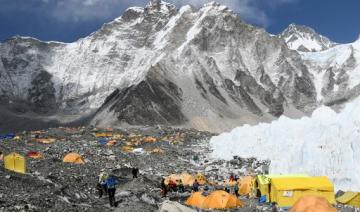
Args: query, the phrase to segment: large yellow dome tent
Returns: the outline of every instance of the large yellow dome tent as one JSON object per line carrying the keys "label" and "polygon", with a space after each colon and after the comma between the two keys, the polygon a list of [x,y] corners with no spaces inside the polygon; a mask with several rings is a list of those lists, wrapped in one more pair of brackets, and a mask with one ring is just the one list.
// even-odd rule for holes
{"label": "large yellow dome tent", "polygon": [[316,196],[304,196],[297,200],[297,201],[291,209],[290,212],[337,212],[337,209],[332,206],[325,198]]}
{"label": "large yellow dome tent", "polygon": [[212,192],[209,196],[207,196],[202,205],[202,208],[207,209],[226,209],[233,208],[242,207],[245,205],[234,195],[232,195],[222,190]]}
{"label": "large yellow dome tent", "polygon": [[80,164],[84,164],[85,163],[82,158],[81,155],[80,155],[77,153],[70,153],[68,154],[63,158],[63,162],[68,163]]}
{"label": "large yellow dome tent", "polygon": [[16,153],[10,153],[4,157],[4,165],[5,169],[7,169],[15,172],[22,173],[26,173],[26,162],[25,158],[21,155]]}

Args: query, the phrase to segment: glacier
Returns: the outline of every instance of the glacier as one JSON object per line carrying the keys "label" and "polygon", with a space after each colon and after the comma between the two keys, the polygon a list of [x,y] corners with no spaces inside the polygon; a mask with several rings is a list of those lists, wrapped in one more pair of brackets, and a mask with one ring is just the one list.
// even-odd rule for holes
{"label": "glacier", "polygon": [[347,104],[341,112],[337,113],[329,107],[324,106],[320,107],[314,111],[311,117],[305,117],[297,120],[288,118],[283,116],[271,123],[264,123],[253,126],[247,125],[233,129],[231,132],[221,134],[212,138],[210,142],[212,150],[211,157],[229,160],[234,156],[238,156],[246,158],[251,157],[271,161],[270,168],[270,174],[287,174],[306,173],[313,176],[327,176],[334,182],[336,189],[347,190],[360,190],[360,170],[358,164],[360,160],[360,119],[358,115],[360,112],[360,98],[356,98],[355,100]]}

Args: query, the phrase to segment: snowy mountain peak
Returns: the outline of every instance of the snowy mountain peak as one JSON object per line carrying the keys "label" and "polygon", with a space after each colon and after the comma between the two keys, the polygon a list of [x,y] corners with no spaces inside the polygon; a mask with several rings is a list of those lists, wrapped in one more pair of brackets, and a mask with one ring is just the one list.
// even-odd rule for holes
{"label": "snowy mountain peak", "polygon": [[316,31],[309,27],[301,25],[291,24],[278,36],[281,38],[283,38],[289,47],[291,49],[303,52],[308,52],[312,51],[313,52],[326,50],[336,45],[338,45],[337,44],[326,37],[319,34]]}
{"label": "snowy mountain peak", "polygon": [[172,14],[176,13],[177,8],[176,7],[176,6],[172,4],[165,1],[159,0],[150,0],[150,2],[146,5],[145,10],[145,11],[150,13],[153,12],[159,12],[167,14]]}

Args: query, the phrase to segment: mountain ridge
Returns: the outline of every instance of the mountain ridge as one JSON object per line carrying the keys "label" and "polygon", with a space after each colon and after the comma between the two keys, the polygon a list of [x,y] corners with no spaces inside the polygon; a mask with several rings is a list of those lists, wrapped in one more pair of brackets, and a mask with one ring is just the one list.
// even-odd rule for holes
{"label": "mountain ridge", "polygon": [[91,124],[100,126],[143,125],[155,125],[160,124],[182,126],[218,132],[230,129],[238,125],[272,121],[281,115],[297,118],[310,114],[321,103],[318,98],[319,92],[314,81],[314,74],[301,52],[292,51],[282,38],[272,36],[263,29],[249,25],[225,6],[212,2],[197,10],[189,6],[184,6],[178,10],[174,5],[161,1],[151,1],[145,8],[133,7],[126,10],[122,16],[109,23],[105,24],[97,31],[72,43],[43,42],[36,40],[16,38],[0,44],[0,97],[5,102],[23,102],[22,115],[37,108],[43,108],[39,113],[64,123],[80,119],[85,116],[93,116]]}

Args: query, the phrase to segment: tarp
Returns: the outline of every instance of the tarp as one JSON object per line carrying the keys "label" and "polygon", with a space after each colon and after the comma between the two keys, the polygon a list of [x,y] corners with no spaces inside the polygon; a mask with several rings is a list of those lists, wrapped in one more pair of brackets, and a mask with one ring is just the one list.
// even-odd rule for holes
{"label": "tarp", "polygon": [[325,198],[314,196],[304,196],[300,198],[299,199],[294,205],[291,209],[290,212],[337,212],[336,208],[335,208],[331,205],[329,203]]}
{"label": "tarp", "polygon": [[63,158],[63,162],[68,163],[80,164],[84,164],[85,163],[82,158],[81,155],[80,155],[77,153],[70,153],[68,154]]}
{"label": "tarp", "polygon": [[245,205],[234,195],[232,195],[222,190],[212,192],[209,196],[207,196],[202,205],[202,208],[209,209],[226,209],[233,208],[242,207]]}
{"label": "tarp", "polygon": [[316,196],[327,198],[325,199],[332,204],[336,203],[335,202],[334,188],[333,185],[327,177],[304,177],[300,178],[277,178],[271,179],[270,202],[276,202],[278,206],[283,207],[288,207],[293,205],[297,200],[303,196],[309,196],[307,195]]}
{"label": "tarp", "polygon": [[26,171],[26,162],[25,158],[21,155],[16,153],[10,153],[4,157],[4,165],[5,169],[7,169],[16,172],[21,173],[25,173]]}
{"label": "tarp", "polygon": [[350,191],[346,192],[342,195],[340,197],[336,198],[337,202],[347,205],[358,207],[360,207],[360,193],[358,192],[353,192]]}
{"label": "tarp", "polygon": [[202,195],[202,192],[195,192],[193,193],[192,193],[190,197],[186,200],[185,204],[190,206],[199,208],[203,208],[203,202],[205,201],[206,197]]}

